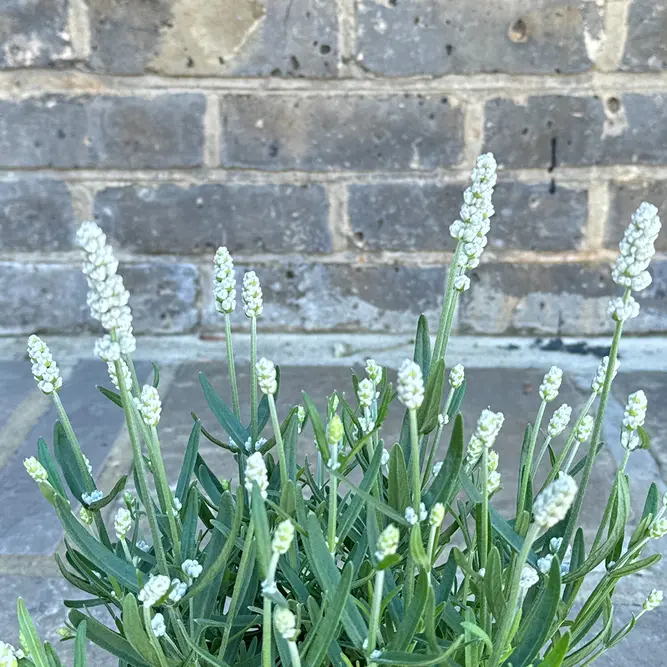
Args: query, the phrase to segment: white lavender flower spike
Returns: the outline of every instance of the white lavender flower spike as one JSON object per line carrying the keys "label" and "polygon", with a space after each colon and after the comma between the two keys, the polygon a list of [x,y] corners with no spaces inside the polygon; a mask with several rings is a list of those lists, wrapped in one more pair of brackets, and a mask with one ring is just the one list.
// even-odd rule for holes
{"label": "white lavender flower spike", "polygon": [[230,314],[235,310],[236,304],[236,281],[233,260],[227,248],[223,246],[216,251],[214,259],[213,282],[213,292],[216,302],[216,308],[219,313],[224,314]]}
{"label": "white lavender flower spike", "polygon": [[109,334],[105,334],[95,342],[94,353],[104,361],[108,363],[117,361],[121,359],[121,351],[120,344],[112,340],[111,336]]}
{"label": "white lavender flower spike", "polygon": [[638,390],[628,396],[627,403],[625,407],[623,422],[623,429],[632,431],[644,425],[647,408],[647,398],[643,390]]}
{"label": "white lavender flower spike", "polygon": [[24,467],[34,481],[40,483],[48,483],[48,475],[46,470],[36,458],[31,456],[24,460]]}
{"label": "white lavender flower spike", "polygon": [[167,595],[171,587],[171,580],[166,575],[151,575],[148,581],[143,587],[138,595],[138,599],[146,607],[150,607],[154,606],[163,600]]}
{"label": "white lavender flower spike", "polygon": [[272,395],[276,393],[277,389],[276,369],[274,363],[265,358],[261,358],[256,364],[257,379],[260,388],[263,393]]}
{"label": "white lavender flower spike", "polygon": [[650,593],[643,604],[643,611],[651,611],[656,609],[660,605],[663,600],[663,590],[652,589]]}
{"label": "white lavender flower spike", "polygon": [[399,368],[397,389],[399,400],[410,410],[416,410],[421,406],[424,396],[424,385],[421,368],[417,364],[407,358]]}
{"label": "white lavender flower spike", "polygon": [[119,508],[116,514],[114,522],[114,527],[115,533],[118,539],[124,539],[130,531],[132,526],[132,517],[130,512],[125,508]]}
{"label": "white lavender flower spike", "polygon": [[0,641],[0,667],[18,667],[18,662],[16,656],[16,649],[10,644]]}
{"label": "white lavender flower spike", "polygon": [[181,564],[181,569],[186,576],[191,580],[197,579],[204,569],[197,559],[187,559]]}
{"label": "white lavender flower spike", "polygon": [[539,388],[539,394],[542,400],[546,402],[554,401],[557,396],[562,382],[563,372],[558,366],[552,366],[545,376],[542,383]]}
{"label": "white lavender flower spike", "polygon": [[[605,356],[601,361],[591,386],[593,393],[597,394],[601,392],[604,384],[609,362],[609,357]],[[617,374],[620,366],[620,362],[617,358],[614,365],[614,369],[612,377],[612,382]]]}
{"label": "white lavender flower spike", "polygon": [[393,524],[389,524],[380,535],[377,542],[375,555],[377,560],[380,562],[390,555],[394,555],[397,551],[400,537],[399,529]]}
{"label": "white lavender flower spike", "polygon": [[298,631],[296,627],[296,617],[287,607],[278,606],[275,611],[274,616],[274,624],[277,632],[287,641],[292,642],[296,640],[298,636]]}
{"label": "white lavender flower spike", "polygon": [[535,502],[533,508],[533,515],[535,524],[541,529],[545,530],[555,525],[563,519],[574,501],[578,488],[574,479],[570,476],[561,472],[556,480],[555,480],[540,493]]}
{"label": "white lavender flower spike", "polygon": [[260,490],[263,499],[267,499],[268,479],[266,464],[260,452],[256,452],[248,457],[246,464],[244,485],[249,494],[252,494],[253,482],[256,483]]}
{"label": "white lavender flower spike", "polygon": [[359,403],[362,407],[370,407],[374,398],[376,397],[375,384],[371,379],[365,378],[360,381],[359,383],[357,392]]}
{"label": "white lavender flower spike", "polygon": [[625,322],[638,316],[640,310],[640,306],[632,296],[629,296],[626,303],[622,297],[615,297],[610,300],[608,306],[607,313],[610,318],[617,322]]}
{"label": "white lavender flower spike", "polygon": [[594,418],[590,415],[586,415],[581,421],[576,430],[574,437],[577,442],[583,443],[589,440],[590,436],[591,437],[594,426]]}
{"label": "white lavender flower spike", "polygon": [[169,593],[168,598],[171,602],[175,603],[180,601],[187,591],[187,584],[179,579],[175,578],[171,580],[171,589]]}
{"label": "white lavender flower spike", "polygon": [[154,617],[151,620],[151,626],[154,636],[159,638],[166,634],[166,627],[164,617],[161,613],[156,613]]}
{"label": "white lavender flower spike", "polygon": [[57,391],[62,387],[62,378],[56,362],[54,361],[49,349],[42,339],[35,335],[31,335],[28,340],[28,353],[32,366],[32,373],[37,383],[40,390],[47,395]]}
{"label": "white lavender flower spike", "polygon": [[429,517],[429,522],[430,526],[436,528],[440,526],[444,520],[445,512],[445,506],[441,503],[435,503],[431,509]]}
{"label": "white lavender flower spike", "polygon": [[245,274],[243,278],[242,297],[244,313],[249,318],[258,317],[262,314],[263,308],[263,295],[259,279],[254,271],[250,271]]}
{"label": "white lavender flower spike", "polygon": [[134,398],[135,405],[145,423],[149,426],[156,427],[159,423],[161,412],[161,401],[157,389],[151,385],[144,385],[140,398]]}
{"label": "white lavender flower spike", "polygon": [[379,384],[381,380],[382,376],[382,366],[378,365],[374,359],[368,359],[366,363],[365,370],[368,377],[375,385]]}
{"label": "white lavender flower spike", "polygon": [[572,409],[569,405],[563,404],[554,412],[550,420],[547,428],[547,432],[550,438],[554,438],[561,434],[568,425],[571,418]]}
{"label": "white lavender flower spike", "polygon": [[[129,368],[125,361],[121,358],[120,364],[125,385],[125,387],[129,389],[132,385],[132,376]],[[120,391],[119,382],[115,364],[112,362],[107,362],[107,368],[110,380],[115,388]]]}
{"label": "white lavender flower spike", "polygon": [[291,547],[294,537],[295,531],[293,523],[288,519],[279,523],[274,532],[272,543],[272,552],[279,554],[285,554]]}
{"label": "white lavender flower spike", "polygon": [[465,377],[465,370],[463,365],[459,363],[452,368],[449,375],[449,383],[452,388],[457,389],[463,384]]}

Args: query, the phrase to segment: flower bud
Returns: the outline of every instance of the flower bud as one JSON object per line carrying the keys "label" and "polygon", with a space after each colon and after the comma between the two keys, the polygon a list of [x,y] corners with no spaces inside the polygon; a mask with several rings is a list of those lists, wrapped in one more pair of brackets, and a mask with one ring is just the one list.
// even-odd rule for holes
{"label": "flower bud", "polygon": [[377,542],[375,555],[377,560],[380,562],[384,560],[387,556],[393,555],[397,552],[400,536],[398,528],[393,524],[389,524],[380,535]]}
{"label": "flower bud", "polygon": [[445,512],[445,506],[441,503],[435,503],[431,509],[429,518],[429,522],[430,526],[435,528],[440,526],[444,520]]}
{"label": "flower bud", "polygon": [[17,667],[18,663],[16,656],[16,649],[10,644],[0,641],[0,667]]}
{"label": "flower bud", "polygon": [[90,526],[93,522],[93,516],[92,512],[85,507],[83,505],[80,509],[79,514],[80,521],[85,525]]}
{"label": "flower bud", "polygon": [[287,607],[279,606],[275,608],[274,617],[274,624],[277,632],[287,641],[294,642],[298,636],[298,631],[296,627],[296,617]]}
{"label": "flower bud", "polygon": [[607,313],[610,318],[617,322],[625,322],[638,316],[640,309],[639,303],[631,296],[628,296],[627,304],[622,297],[616,297],[611,299],[608,304]]}
{"label": "flower bud", "polygon": [[542,383],[539,388],[539,394],[542,400],[546,402],[552,402],[557,396],[562,382],[563,370],[556,366],[552,366],[545,376]]}
{"label": "flower bud", "polygon": [[244,485],[249,494],[252,494],[253,487],[253,483],[256,483],[260,490],[263,499],[267,499],[268,477],[266,465],[260,452],[256,452],[249,456],[246,463]]}
{"label": "flower bud", "polygon": [[623,428],[629,431],[635,430],[644,425],[647,408],[647,398],[643,390],[638,390],[628,396],[627,403],[625,407],[623,422]]}
{"label": "flower bud", "polygon": [[463,365],[459,363],[452,368],[449,375],[449,382],[452,388],[456,389],[460,387],[463,383],[465,378],[465,370]]}
{"label": "flower bud", "polygon": [[327,430],[327,441],[330,446],[335,446],[344,438],[344,427],[341,418],[336,414],[334,414],[329,422]]}
{"label": "flower bud", "polygon": [[571,476],[561,472],[556,480],[555,480],[540,493],[535,502],[533,508],[533,515],[535,524],[543,530],[547,529],[555,525],[564,518],[575,499],[578,489],[576,482]]}
{"label": "flower bud", "polygon": [[32,366],[32,373],[37,383],[40,390],[47,395],[59,390],[62,386],[62,378],[57,364],[53,359],[49,349],[42,339],[35,335],[31,335],[28,340],[28,353]]}
{"label": "flower bud", "polygon": [[370,379],[366,378],[359,382],[357,393],[359,404],[363,407],[370,407],[376,394],[374,383]]}
{"label": "flower bud", "polygon": [[[597,370],[591,386],[593,393],[597,394],[602,391],[607,372],[608,371],[609,357],[605,356],[602,360]],[[616,358],[612,377],[612,381],[616,376],[621,362]]]}
{"label": "flower bud", "polygon": [[[132,376],[129,368],[125,361],[121,358],[120,364],[125,387],[129,390],[132,386]],[[115,388],[120,392],[120,386],[116,370],[115,362],[108,362],[107,367],[109,376],[112,383]]]}
{"label": "flower bud", "polygon": [[651,611],[657,608],[661,603],[663,599],[663,590],[652,589],[650,593],[643,604],[643,611]]}
{"label": "flower bud", "polygon": [[590,415],[585,415],[577,427],[575,431],[575,440],[581,443],[588,441],[591,436],[594,426],[594,418]]}
{"label": "flower bud", "polygon": [[289,519],[281,522],[275,529],[272,541],[272,552],[279,554],[285,554],[290,548],[294,538],[295,531],[294,526]]}
{"label": "flower bud", "polygon": [[571,418],[572,409],[569,405],[563,404],[554,412],[550,420],[547,428],[547,432],[550,438],[554,438],[561,434],[568,425]]}
{"label": "flower bud", "polygon": [[32,456],[24,460],[24,467],[33,480],[39,483],[48,483],[48,474],[46,470],[36,458]]}
{"label": "flower bud", "polygon": [[667,534],[667,518],[657,518],[650,524],[649,531],[649,537],[652,539],[658,539]]}
{"label": "flower bud", "polygon": [[119,508],[115,516],[114,525],[115,534],[119,540],[124,539],[130,531],[132,526],[132,517],[130,512],[125,508]]}
{"label": "flower bud", "polygon": [[227,248],[223,246],[217,249],[214,259],[213,284],[213,293],[215,298],[217,311],[222,314],[229,314],[234,311],[236,304],[236,281],[233,260]]}
{"label": "flower bud", "polygon": [[138,595],[138,600],[143,603],[144,607],[151,607],[161,602],[167,595],[171,586],[171,582],[168,576],[162,575],[151,575],[148,581],[141,590]]}
{"label": "flower bud", "polygon": [[164,617],[161,613],[156,613],[154,617],[151,620],[151,626],[154,636],[158,638],[166,634],[166,627]]}
{"label": "flower bud", "polygon": [[399,368],[397,390],[399,399],[405,406],[409,410],[416,410],[421,406],[424,396],[424,385],[422,373],[420,368],[417,364],[407,358]]}
{"label": "flower bud", "polygon": [[244,313],[249,318],[258,317],[262,314],[263,308],[263,295],[259,279],[254,271],[249,271],[243,276],[242,298]]}
{"label": "flower bud", "polygon": [[197,579],[200,575],[203,569],[202,565],[200,564],[198,560],[192,559],[187,559],[181,564],[181,569],[184,573],[190,580]]}
{"label": "flower bud", "polygon": [[156,388],[151,385],[144,385],[140,398],[134,398],[135,405],[147,426],[156,427],[159,423],[161,412],[161,402],[159,394]]}
{"label": "flower bud", "polygon": [[187,590],[187,584],[179,579],[175,578],[171,580],[171,589],[168,598],[171,602],[176,603],[180,601],[185,594]]}
{"label": "flower bud", "polygon": [[276,369],[274,363],[264,357],[256,364],[257,380],[260,388],[263,393],[272,395],[276,393],[277,389]]}
{"label": "flower bud", "polygon": [[379,384],[382,378],[382,367],[376,363],[374,359],[368,359],[366,365],[365,369],[368,377],[375,385]]}

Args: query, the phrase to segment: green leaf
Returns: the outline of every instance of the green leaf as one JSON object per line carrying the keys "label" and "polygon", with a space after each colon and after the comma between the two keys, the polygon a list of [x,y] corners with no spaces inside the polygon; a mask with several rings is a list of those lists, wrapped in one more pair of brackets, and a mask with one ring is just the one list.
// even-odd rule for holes
{"label": "green leaf", "polygon": [[417,330],[415,338],[414,357],[413,355],[414,362],[418,364],[422,371],[424,382],[427,383],[429,376],[429,372],[431,360],[431,347],[429,331],[427,319],[425,315],[421,314],[418,320]]}
{"label": "green leaf", "polygon": [[460,625],[472,635],[483,642],[487,648],[489,653],[492,653],[493,649],[493,644],[490,638],[486,632],[481,628],[475,624],[471,622],[467,621],[463,621]]}
{"label": "green leaf", "polygon": [[458,492],[459,484],[459,476],[463,459],[464,449],[464,427],[463,418],[460,414],[456,417],[452,432],[449,447],[441,469],[424,497],[424,501],[427,507],[432,507],[435,503],[440,502],[446,506],[450,504]]}
{"label": "green leaf", "polygon": [[123,475],[116,483],[110,492],[98,501],[97,501],[87,506],[93,511],[98,511],[112,503],[121,491],[123,491],[126,485],[127,475]]}
{"label": "green leaf", "polygon": [[484,578],[484,593],[490,609],[493,615],[499,623],[507,612],[506,607],[506,601],[503,590],[503,574],[500,553],[497,547],[493,546],[488,556],[486,571]]}
{"label": "green leaf", "polygon": [[193,425],[185,452],[183,462],[179,476],[175,493],[177,497],[181,499],[185,497],[186,491],[194,471],[198,453],[201,430],[201,423],[198,419]]}
{"label": "green leaf", "polygon": [[650,567],[662,559],[662,554],[657,553],[619,568],[615,568],[610,572],[610,576],[614,579],[618,579],[633,574]]}
{"label": "green leaf", "polygon": [[94,618],[85,615],[77,610],[72,610],[69,614],[69,620],[77,628],[82,623],[86,623],[87,627],[87,638],[102,649],[118,658],[128,665],[135,667],[151,667],[131,646],[127,640],[117,633],[111,630]]}
{"label": "green leaf", "polygon": [[68,498],[61,480],[56,463],[53,458],[44,439],[40,437],[37,444],[38,448],[38,459],[47,472],[49,482],[52,486],[63,498]]}
{"label": "green leaf", "polygon": [[120,558],[100,544],[79,522],[72,514],[69,503],[56,495],[55,500],[55,508],[65,531],[72,541],[85,557],[93,563],[98,570],[114,577],[131,591],[138,592],[139,588],[134,567],[125,560]]}
{"label": "green leaf", "polygon": [[36,629],[23,599],[19,597],[17,603],[17,612],[19,629],[23,641],[30,656],[36,667],[49,667],[47,657]]}
{"label": "green leaf", "polygon": [[432,655],[434,654],[420,654],[401,651],[383,651],[379,657],[373,658],[373,662],[377,664],[396,665],[410,667],[425,667],[429,665],[436,665],[448,659],[442,654]]}
{"label": "green leaf", "polygon": [[[588,455],[586,454],[579,459],[572,467],[568,474],[573,477],[575,477],[584,469]],[[604,446],[604,442],[600,442],[597,446],[596,452],[596,456],[598,455]],[[551,465],[553,466],[553,462]]]}
{"label": "green leaf", "polygon": [[444,602],[447,602],[451,593],[454,582],[456,580],[457,568],[456,560],[453,551],[450,551],[449,556],[444,566],[441,579],[436,591],[436,605],[439,605]]}
{"label": "green leaf", "polygon": [[464,398],[467,384],[467,380],[464,378],[462,385],[456,389],[453,395],[452,400],[448,409],[447,414],[450,422],[459,411],[461,405]]}
{"label": "green leaf", "polygon": [[[417,579],[414,595],[396,632],[388,647],[392,651],[407,651],[409,646],[412,641],[422,619],[428,598],[429,582],[427,573],[421,570]],[[414,528],[418,528],[417,524]]]}
{"label": "green leaf", "polygon": [[440,359],[435,365],[426,383],[424,398],[417,415],[420,434],[427,434],[433,431],[438,424],[438,417],[442,400],[443,389],[445,380],[445,364],[444,359]]}
{"label": "green leaf", "polygon": [[[578,528],[573,542],[570,569],[574,572],[585,560],[586,556],[583,532],[582,528]],[[583,578],[567,584],[566,583],[562,598],[566,605],[573,603],[578,592],[584,582]]]}
{"label": "green leaf", "polygon": [[[49,663],[49,667],[64,667],[52,645],[48,642],[44,642],[44,649]],[[19,667],[22,667],[27,664],[31,664],[25,658],[18,661]]]}
{"label": "green leaf", "polygon": [[338,587],[327,593],[328,601],[325,613],[321,622],[318,626],[316,634],[305,659],[305,665],[320,665],[328,651],[331,644],[336,638],[338,628],[345,606],[348,601],[353,577],[353,567],[351,563],[347,563],[343,569]]}
{"label": "green leaf", "polygon": [[202,487],[215,506],[219,505],[223,494],[223,487],[208,466],[203,461],[200,455],[197,455],[195,474]]}
{"label": "green leaf", "polygon": [[544,659],[539,663],[539,667],[560,667],[569,649],[570,641],[570,636],[569,632],[567,632],[557,640],[553,645],[550,651],[546,655]]}
{"label": "green leaf", "polygon": [[67,437],[60,421],[56,421],[54,425],[53,437],[54,451],[55,457],[62,470],[66,482],[71,492],[77,500],[81,501],[81,497],[85,491],[85,486],[76,459],[72,446]]}
{"label": "green leaf", "polygon": [[188,493],[185,505],[185,516],[182,526],[181,544],[182,560],[193,558],[196,554],[196,544],[200,501],[197,489],[194,484]]}
{"label": "green leaf", "polygon": [[653,518],[657,515],[659,507],[659,494],[657,486],[654,481],[649,488],[641,517],[641,519],[645,519],[650,514]]}
{"label": "green leaf", "polygon": [[646,430],[641,426],[636,429],[640,439],[640,449],[651,450],[651,440],[650,436]]}
{"label": "green leaf", "polygon": [[257,550],[257,556],[262,578],[266,578],[268,572],[271,555],[271,537],[268,518],[261,492],[257,484],[253,483],[251,510],[251,515],[255,531]]}
{"label": "green leaf", "polygon": [[[328,550],[325,539],[317,517],[311,512],[306,518],[307,538],[303,541],[310,566],[315,576],[323,590],[334,591],[340,586],[341,576]],[[359,610],[354,603],[352,598],[348,597],[342,616],[341,621],[349,638],[356,648],[361,649],[368,632],[367,626]]]}
{"label": "green leaf", "polygon": [[150,641],[147,633],[144,627],[135,596],[128,593],[123,600],[122,605],[122,612],[123,630],[126,638],[132,647],[145,659],[151,664],[157,665],[159,662],[158,656]]}
{"label": "green leaf", "polygon": [[404,454],[400,444],[396,443],[391,450],[389,465],[388,492],[388,499],[389,505],[399,513],[403,513],[410,503],[410,491],[408,481],[408,477]]}
{"label": "green leaf", "polygon": [[329,461],[330,455],[326,435],[325,427],[315,405],[310,398],[304,391],[302,394],[307,415],[311,422],[313,428],[315,439],[315,443],[325,462]]}
{"label": "green leaf", "polygon": [[560,599],[561,584],[560,565],[558,558],[554,557],[552,561],[546,587],[542,589],[531,611],[530,625],[522,634],[521,640],[505,664],[514,667],[526,667],[539,653],[550,633],[553,620],[557,612]]}
{"label": "green leaf", "polygon": [[122,408],[122,400],[119,394],[102,386],[98,385],[96,387],[100,392],[104,396],[119,407]]}
{"label": "green leaf", "polygon": [[250,437],[249,431],[241,424],[232,411],[215,391],[209,381],[201,371],[199,377],[205,398],[214,416],[239,448],[243,450],[245,445],[246,440]]}
{"label": "green leaf", "polygon": [[426,571],[430,570],[430,563],[424,548],[421,530],[419,523],[417,523],[411,528],[410,539],[410,552],[417,566]]}
{"label": "green leaf", "polygon": [[151,363],[153,370],[153,387],[158,388],[160,378],[159,369],[158,365],[154,362],[151,362]]}

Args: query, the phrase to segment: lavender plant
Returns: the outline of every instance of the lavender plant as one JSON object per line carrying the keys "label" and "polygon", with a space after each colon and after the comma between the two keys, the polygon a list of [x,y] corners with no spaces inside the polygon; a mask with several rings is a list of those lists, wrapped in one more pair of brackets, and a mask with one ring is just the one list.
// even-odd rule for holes
{"label": "lavender plant", "polygon": [[[590,397],[577,414],[565,403],[546,416],[558,396],[563,372],[552,366],[540,387],[536,415],[524,432],[514,516],[501,516],[492,499],[502,484],[494,443],[502,436],[503,414],[485,408],[467,438],[460,409],[467,388],[461,363],[446,371],[447,347],[458,297],[471,284],[466,272],[478,265],[490,227],[496,164],[491,153],[478,158],[458,219],[449,229],[457,242],[445,285],[442,311],[433,348],[425,316],[419,319],[413,358],[401,364],[395,390],[381,365],[368,359],[365,377],[351,376],[351,389],[333,392],[322,414],[305,391],[302,406],[280,404],[280,369],[270,360],[257,358],[257,331],[264,304],[259,278],[251,271],[242,278],[243,313],[250,320],[252,381],[248,412],[243,413],[236,380],[230,320],[236,306],[236,276],[232,258],[225,247],[215,254],[213,289],[218,310],[224,318],[232,405],[228,407],[203,373],[199,380],[217,427],[214,435],[195,417],[174,493],[161,457],[159,375],[156,370],[153,385],[140,386],[132,359],[135,343],[129,299],[112,249],[96,223],[84,223],[76,236],[83,253],[90,309],[107,333],[95,345],[115,388],[100,391],[123,411],[134,454],[134,493],[125,490],[125,476],[109,491],[98,489],[84,451],[58,394],[63,381],[47,345],[34,335],[28,344],[38,388],[53,398],[59,414],[51,448],[40,438],[37,457],[26,460],[25,467],[54,508],[66,532],[65,558],[56,557],[62,576],[87,596],[81,602],[67,602],[72,632],[86,626],[87,638],[118,658],[120,667],[236,666],[353,667],[384,665],[467,667],[585,667],[628,635],[643,614],[659,605],[663,593],[651,590],[641,610],[617,628],[612,599],[619,580],[656,564],[661,555],[644,555],[645,546],[667,533],[667,499],[651,484],[639,522],[629,530],[630,494],[626,463],[634,450],[650,446],[644,426],[647,402],[641,390],[630,395],[619,435],[626,454],[611,488],[597,533],[587,545],[579,521],[601,442],[601,428],[617,366],[623,324],[640,310],[633,296],[651,283],[648,268],[660,226],[656,208],[644,202],[634,215],[622,241],[612,276],[623,292],[610,300],[609,314],[615,323],[613,341],[592,382]],[[197,449],[202,436],[232,453],[239,467],[233,489],[225,471],[211,469]],[[386,441],[384,427],[389,411],[403,410],[403,427],[397,442]],[[297,443],[303,430],[312,434],[315,448],[304,461],[297,461]],[[23,643],[35,665],[44,666],[35,643]],[[594,574],[597,582],[589,596],[578,596],[586,578]],[[122,500],[112,523],[106,524],[104,508]],[[105,624],[89,613],[100,606],[109,613]]]}

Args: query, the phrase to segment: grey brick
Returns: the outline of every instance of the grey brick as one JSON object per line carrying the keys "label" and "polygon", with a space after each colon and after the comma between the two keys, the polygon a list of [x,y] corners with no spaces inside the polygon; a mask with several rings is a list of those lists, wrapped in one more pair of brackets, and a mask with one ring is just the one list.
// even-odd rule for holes
{"label": "grey brick", "polygon": [[520,73],[573,73],[585,71],[593,66],[587,51],[587,39],[599,38],[602,30],[602,8],[595,3],[557,0],[520,0],[509,3],[460,3],[454,6],[447,0],[405,0],[383,3],[372,0],[364,0],[357,4],[357,44],[365,67],[376,73],[389,76],[440,75],[452,73],[499,72]]}
{"label": "grey brick", "polygon": [[[461,330],[469,333],[492,334],[584,335],[598,335],[611,332],[614,324],[606,314],[609,298],[619,291],[610,276],[610,266],[605,264],[508,264],[484,264],[470,272],[472,283],[471,289],[462,296],[460,316]],[[639,317],[626,325],[627,333],[654,333],[667,331],[667,307],[661,297],[667,288],[667,262],[656,262],[651,270],[655,279],[652,284],[638,299],[642,308]]]}
{"label": "grey brick", "polygon": [[[86,303],[87,285],[79,267],[55,264],[24,264],[0,261],[0,282],[3,286],[0,296],[0,334],[26,334],[36,332],[75,332],[83,330],[98,330],[98,323],[91,318]],[[196,300],[198,288],[198,270],[192,265],[157,262],[152,264],[121,265],[120,271],[131,294],[135,332],[140,333],[180,333],[191,330],[198,322]]]}
{"label": "grey brick", "polygon": [[15,68],[44,67],[67,62],[74,58],[68,28],[68,0],[34,0],[30,2],[23,0],[3,0],[0,16],[0,68]]}
{"label": "grey brick", "polygon": [[172,183],[153,187],[130,186],[105,189],[96,196],[95,215],[105,230],[124,248],[144,253],[183,253],[212,252],[221,244],[227,245],[231,252],[295,252],[324,253],[332,250],[327,218],[328,208],[325,189],[317,184],[301,186],[284,185],[222,184],[184,187]]}
{"label": "grey brick", "polygon": [[221,152],[223,166],[258,168],[273,170],[293,169],[318,170],[430,169],[456,163],[462,151],[463,115],[461,109],[450,105],[447,98],[439,95],[418,95],[406,93],[402,95],[332,95],[322,94],[302,97],[280,94],[264,96],[246,95],[228,95],[222,101],[223,132]]}
{"label": "grey brick", "polygon": [[32,251],[66,250],[71,249],[76,223],[74,219],[69,189],[64,182],[51,179],[23,179],[0,182],[0,249],[5,250]]}
{"label": "grey brick", "polygon": [[18,101],[0,101],[0,164],[7,167],[46,167],[69,168],[84,167],[133,168],[195,167],[201,164],[203,149],[203,118],[205,103],[204,95],[194,94],[163,95],[150,99],[126,97],[67,97],[60,95],[50,95]]}
{"label": "grey brick", "polygon": [[660,71],[667,68],[667,45],[665,41],[665,35],[667,31],[667,7],[664,3],[651,0],[631,0],[628,12],[627,34],[624,52],[620,65],[620,69],[626,71]]}
{"label": "grey brick", "polygon": [[3,379],[3,383],[0,387],[0,429],[3,427],[15,409],[25,398],[32,393],[38,393],[35,381],[31,374],[29,362],[25,361],[3,361],[0,361],[0,373]]}
{"label": "grey brick", "polygon": [[134,329],[138,333],[184,333],[191,330],[198,324],[199,316],[196,300],[199,287],[199,276],[197,268],[190,264],[173,264],[165,262],[155,262],[121,266],[120,271],[123,275],[125,284],[131,295],[130,304],[132,308]]}
{"label": "grey brick", "polygon": [[[610,186],[612,202],[605,235],[605,246],[616,249],[627,227],[634,212],[643,201],[647,201],[658,207],[664,215],[667,210],[667,182],[612,182]],[[667,250],[667,234],[663,231],[658,237],[655,245],[657,250],[662,251]]]}
{"label": "grey brick", "polygon": [[336,75],[338,58],[338,29],[335,4],[326,0],[274,0],[264,3],[254,0],[222,0],[213,4],[205,0],[190,0],[186,3],[169,0],[153,0],[130,4],[122,0],[89,0],[93,49],[91,60],[93,68],[99,71],[122,74],[140,74],[146,72],[157,72],[170,75],[206,76],[310,76],[323,77]]}
{"label": "grey brick", "polygon": [[490,100],[486,106],[485,131],[485,150],[493,151],[501,165],[508,167],[545,168],[553,169],[562,166],[605,164],[667,164],[667,98],[663,95],[626,94],[619,98],[612,97],[605,100],[606,111],[601,100],[595,97],[544,96],[528,98],[525,104],[503,99]]}
{"label": "grey brick", "polygon": [[[350,331],[414,332],[419,314],[424,312],[434,323],[439,316],[445,273],[444,267],[425,268],[398,266],[366,267],[341,264],[321,264],[294,262],[286,262],[280,265],[244,267],[256,270],[264,290],[264,311],[258,325],[263,330]],[[204,290],[204,328],[221,329],[225,323],[215,311],[209,290]],[[233,318],[233,327],[247,329],[247,322],[240,311]]]}
{"label": "grey brick", "polygon": [[[405,183],[351,185],[349,195],[349,213],[354,243],[370,250],[423,250],[454,249],[454,243],[449,234],[448,225],[456,219],[462,200],[462,193],[465,186],[415,182]],[[574,249],[578,246],[587,217],[587,191],[543,184],[498,183],[494,198],[496,212],[488,239],[491,246],[546,251]]]}

